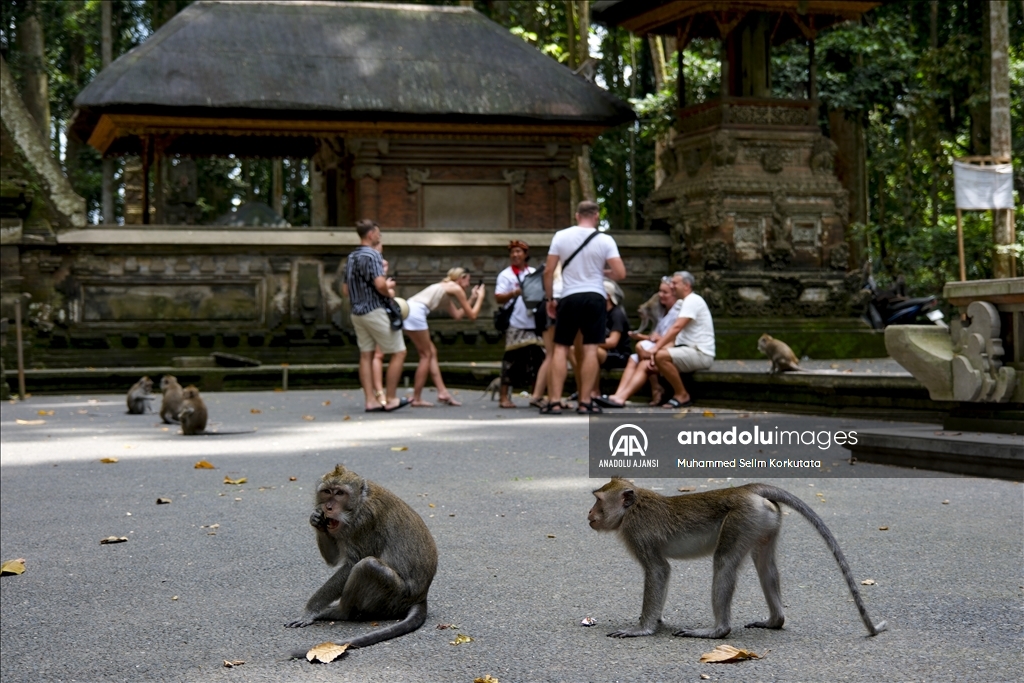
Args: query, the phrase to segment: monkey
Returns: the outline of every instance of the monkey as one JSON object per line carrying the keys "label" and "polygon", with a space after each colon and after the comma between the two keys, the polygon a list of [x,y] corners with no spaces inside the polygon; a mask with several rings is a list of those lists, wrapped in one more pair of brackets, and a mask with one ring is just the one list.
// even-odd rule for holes
{"label": "monkey", "polygon": [[640,334],[650,325],[653,330],[668,311],[664,308],[659,299],[659,293],[657,292],[648,299],[648,300],[638,307],[638,311],[641,321],[639,328],[633,332]]}
{"label": "monkey", "polygon": [[775,556],[775,549],[781,524],[780,502],[802,514],[822,536],[838,563],[861,617],[871,637],[886,629],[886,622],[872,623],[847,564],[835,538],[818,515],[800,499],[784,490],[767,484],[755,483],[733,488],[668,497],[633,485],[624,478],[615,478],[593,493],[597,500],[588,515],[589,526],[598,531],[615,531],[644,570],[644,592],[639,628],[615,630],[607,635],[618,638],[652,635],[661,622],[670,574],[668,558],[689,559],[713,553],[712,603],[715,620],[714,628],[677,630],[674,636],[722,639],[731,632],[731,604],[740,566],[746,555],[751,554],[769,609],[769,619],[746,624],[748,628],[780,629],[785,621]]}
{"label": "monkey", "polygon": [[[490,394],[491,401],[495,401],[500,389],[501,381],[501,377],[495,377],[489,384],[482,394],[481,399]],[[511,386],[510,391],[511,393]]]}
{"label": "monkey", "polygon": [[757,346],[758,350],[768,356],[771,361],[771,365],[770,374],[789,371],[803,371],[799,364],[795,354],[789,346],[780,340],[774,338],[767,334],[763,334],[759,339]]}
{"label": "monkey", "polygon": [[160,383],[161,390],[163,391],[163,397],[160,412],[160,416],[164,423],[170,424],[178,419],[178,413],[180,409],[182,400],[182,388],[173,375],[164,375]]}
{"label": "monkey", "polygon": [[189,385],[182,392],[181,406],[177,416],[182,428],[182,433],[189,436],[204,433],[207,424],[208,414],[206,406],[199,393],[198,389],[193,385]]}
{"label": "monkey", "polygon": [[150,395],[154,384],[148,376],[144,376],[132,386],[128,392],[126,401],[129,414],[145,414],[149,408],[149,401],[155,399]]}
{"label": "monkey", "polygon": [[[339,464],[320,479],[316,488],[314,510],[308,521],[316,531],[317,544],[325,562],[339,568],[309,600],[301,617],[286,623],[286,627],[305,627],[317,620],[342,620],[401,619],[398,623],[371,631],[348,641],[349,648],[365,647],[415,631],[425,623],[427,612],[427,594],[437,569],[437,552],[435,542],[422,518],[406,503],[384,487],[367,480]],[[303,651],[291,655],[297,659],[306,656]]]}

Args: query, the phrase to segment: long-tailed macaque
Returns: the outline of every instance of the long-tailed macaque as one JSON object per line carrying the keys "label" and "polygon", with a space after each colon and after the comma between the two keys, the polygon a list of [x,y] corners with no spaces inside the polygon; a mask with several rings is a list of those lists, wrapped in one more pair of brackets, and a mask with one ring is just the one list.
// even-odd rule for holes
{"label": "long-tailed macaque", "polygon": [[757,345],[758,350],[766,355],[771,361],[771,374],[788,371],[801,371],[797,357],[790,347],[785,343],[767,334],[763,334],[759,339]]}
{"label": "long-tailed macaque", "polygon": [[149,401],[155,398],[150,395],[153,387],[153,382],[148,376],[144,376],[129,388],[126,400],[129,414],[145,414],[149,407]]}
{"label": "long-tailed macaque", "polygon": [[160,386],[163,393],[163,397],[160,412],[160,416],[163,421],[168,424],[178,420],[178,414],[181,408],[182,396],[182,388],[173,375],[164,375],[160,382]]}
{"label": "long-tailed macaque", "polygon": [[644,594],[639,628],[617,630],[607,635],[619,638],[652,635],[661,621],[670,574],[669,558],[688,559],[713,553],[712,603],[716,626],[708,629],[685,629],[674,632],[677,637],[724,638],[731,630],[731,604],[741,562],[750,553],[769,608],[769,619],[748,624],[748,628],[782,628],[784,619],[775,548],[781,524],[781,502],[807,518],[823,538],[837,561],[865,625],[872,637],[886,628],[885,621],[876,625],[870,620],[847,563],[835,538],[818,515],[799,498],[777,487],[756,483],[733,488],[668,497],[633,485],[627,479],[615,478],[595,492],[596,501],[588,516],[590,526],[597,531],[615,531],[644,570]]}
{"label": "long-tailed macaque", "polygon": [[201,397],[197,388],[193,385],[189,385],[182,392],[181,406],[178,412],[178,418],[184,435],[196,435],[204,432],[207,424],[208,412],[205,404]]}
{"label": "long-tailed macaque", "polygon": [[[350,648],[364,647],[409,633],[421,627],[426,620],[428,591],[437,569],[437,553],[434,541],[423,519],[402,500],[380,485],[366,480],[339,464],[320,479],[316,490],[315,506],[309,522],[315,528],[318,547],[325,561],[338,569],[309,600],[301,617],[284,624],[288,627],[305,627],[317,620],[343,620],[400,619],[398,623],[371,631],[348,641]],[[292,656],[304,657],[305,650]]]}

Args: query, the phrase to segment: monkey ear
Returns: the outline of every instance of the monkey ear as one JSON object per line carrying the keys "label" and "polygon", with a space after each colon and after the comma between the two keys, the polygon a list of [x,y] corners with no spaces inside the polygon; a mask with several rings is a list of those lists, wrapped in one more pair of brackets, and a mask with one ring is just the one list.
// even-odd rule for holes
{"label": "monkey ear", "polygon": [[624,508],[628,508],[635,504],[636,500],[636,495],[634,489],[626,489],[622,491],[622,503]]}

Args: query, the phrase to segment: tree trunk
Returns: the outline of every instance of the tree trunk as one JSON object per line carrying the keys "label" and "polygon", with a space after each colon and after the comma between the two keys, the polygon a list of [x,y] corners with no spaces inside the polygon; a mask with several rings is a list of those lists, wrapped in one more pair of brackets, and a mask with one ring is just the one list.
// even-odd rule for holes
{"label": "tree trunk", "polygon": [[51,125],[45,45],[42,24],[39,18],[40,4],[39,0],[27,0],[23,17],[17,32],[19,46],[23,56],[23,65],[24,84],[22,96],[26,107],[38,126],[41,138],[47,149],[52,149],[50,134]]}
{"label": "tree trunk", "polygon": [[575,71],[578,63],[577,56],[577,29],[575,17],[575,3],[570,0],[565,0],[565,8],[567,28],[566,32],[567,38],[567,64],[569,68]]}
{"label": "tree trunk", "polygon": [[271,193],[272,201],[272,207],[279,216],[283,216],[282,212],[283,208],[283,170],[282,159],[276,158],[272,160],[272,189]]}
{"label": "tree trunk", "polygon": [[[596,188],[590,158],[590,149],[589,145],[583,145],[581,154],[578,159],[578,169],[580,192],[584,200],[596,201]],[[580,36],[579,46],[580,54],[580,64],[587,65],[590,59],[589,46],[589,29],[590,25],[589,8],[589,0],[580,0],[578,4],[578,12]],[[588,65],[585,69],[590,69]]]}
{"label": "tree trunk", "polygon": [[[660,92],[664,89],[668,75],[666,67],[666,59],[662,37],[653,34],[648,34],[648,45],[651,52],[656,92]],[[655,172],[654,184],[655,190],[665,181],[666,174],[661,161],[661,157],[666,148],[667,136],[656,136],[654,156]]]}
{"label": "tree trunk", "polygon": [[989,93],[989,84],[991,69],[991,50],[990,15],[987,2],[971,2],[968,7],[972,10],[977,10],[982,15],[981,54],[980,92],[972,93],[972,99],[976,100],[975,104],[969,106],[969,115],[971,119],[971,128],[970,149],[972,155],[990,155],[990,135],[991,117]]}
{"label": "tree trunk", "polygon": [[[105,157],[102,162],[101,208],[102,216],[101,221],[112,225],[115,221],[114,196],[114,158]],[[112,0],[102,0],[101,5],[101,66],[105,69],[112,61]]]}
{"label": "tree trunk", "polygon": [[[828,115],[831,140],[839,147],[836,157],[836,173],[840,182],[849,194],[849,223],[867,224],[867,195],[866,150],[862,115],[843,110],[831,110]],[[867,247],[863,240],[857,240],[851,230],[847,237],[851,253],[851,267],[858,267],[863,263]],[[885,192],[880,184],[879,193]]]}
{"label": "tree trunk", "polygon": [[[991,156],[1009,159],[1011,152],[1011,130],[1009,88],[1009,37],[1008,2],[996,0],[989,4],[991,57],[990,90],[990,110],[991,114],[990,133]],[[1014,244],[1014,230],[1010,209],[1000,209],[993,212],[994,241],[997,249],[993,259],[993,277],[998,278],[1015,277],[1015,259],[1012,253],[999,251],[999,247]]]}

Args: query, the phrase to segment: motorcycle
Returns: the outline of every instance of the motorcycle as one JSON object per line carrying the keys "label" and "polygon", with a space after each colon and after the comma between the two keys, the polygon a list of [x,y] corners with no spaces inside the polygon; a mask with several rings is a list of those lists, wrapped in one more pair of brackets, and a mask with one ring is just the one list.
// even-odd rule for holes
{"label": "motorcycle", "polygon": [[892,288],[884,289],[878,288],[872,275],[868,275],[864,289],[870,291],[871,297],[866,306],[865,318],[874,329],[881,330],[889,325],[932,324],[945,328],[944,315],[938,307],[938,298],[933,296],[911,298],[906,296],[906,284],[902,275],[898,276]]}

